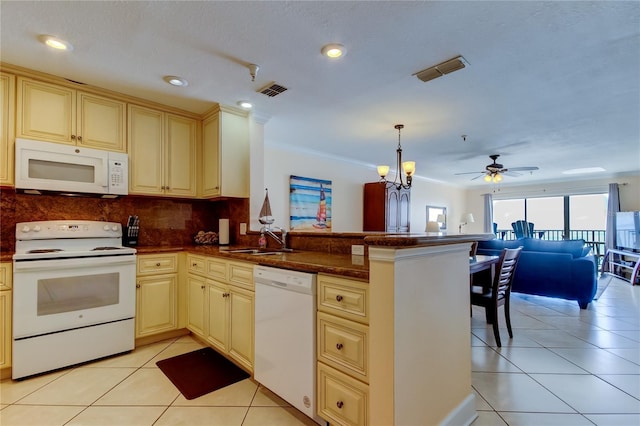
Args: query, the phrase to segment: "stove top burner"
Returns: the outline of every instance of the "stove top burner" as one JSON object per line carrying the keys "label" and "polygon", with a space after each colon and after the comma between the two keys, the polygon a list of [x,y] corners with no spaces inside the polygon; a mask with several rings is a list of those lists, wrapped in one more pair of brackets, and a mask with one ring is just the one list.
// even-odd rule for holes
{"label": "stove top burner", "polygon": [[64,251],[61,249],[33,249],[35,250],[31,250],[27,251],[27,253],[32,254],[49,253],[58,252]]}
{"label": "stove top burner", "polygon": [[107,246],[103,246],[101,247],[96,247],[91,251],[95,251],[112,250],[118,250],[122,248],[120,247]]}

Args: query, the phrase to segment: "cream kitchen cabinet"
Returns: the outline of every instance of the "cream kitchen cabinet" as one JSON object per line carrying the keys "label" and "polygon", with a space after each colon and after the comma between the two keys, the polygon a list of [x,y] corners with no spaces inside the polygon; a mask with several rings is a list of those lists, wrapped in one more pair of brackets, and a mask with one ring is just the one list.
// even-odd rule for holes
{"label": "cream kitchen cabinet", "polygon": [[26,138],[122,152],[127,152],[126,127],[126,103],[121,101],[53,84],[38,81],[23,77],[18,77],[17,104],[17,136]]}
{"label": "cream kitchen cabinet", "polygon": [[366,425],[370,422],[368,418],[369,348],[369,309],[368,284],[364,282],[330,275],[318,274],[317,359],[318,414],[333,425]]}
{"label": "cream kitchen cabinet", "polygon": [[138,255],[137,265],[136,302],[136,338],[142,337],[173,330],[178,329],[178,253],[165,254]]}
{"label": "cream kitchen cabinet", "polygon": [[250,186],[249,163],[250,144],[249,139],[249,121],[246,114],[220,106],[218,106],[204,116],[202,124],[203,129],[202,134],[203,141],[202,146],[200,186],[199,196],[206,198],[224,196],[231,197],[249,197]]}
{"label": "cream kitchen cabinet", "polygon": [[129,186],[130,194],[171,196],[172,197],[195,197],[197,193],[197,168],[196,160],[198,133],[198,120],[180,116],[140,106],[130,104],[128,110],[129,125],[128,130],[130,163]]}
{"label": "cream kitchen cabinet", "polygon": [[0,72],[0,149],[0,185],[14,185],[14,160],[15,138],[15,76],[4,72]]}
{"label": "cream kitchen cabinet", "polygon": [[192,332],[206,340],[212,347],[229,356],[249,371],[253,371],[254,333],[254,314],[253,265],[245,262],[228,261],[224,259],[190,254],[187,256],[188,276],[188,319],[187,326]]}
{"label": "cream kitchen cabinet", "polygon": [[12,346],[12,277],[12,263],[7,262],[5,263],[0,263],[0,352],[0,370],[11,366]]}

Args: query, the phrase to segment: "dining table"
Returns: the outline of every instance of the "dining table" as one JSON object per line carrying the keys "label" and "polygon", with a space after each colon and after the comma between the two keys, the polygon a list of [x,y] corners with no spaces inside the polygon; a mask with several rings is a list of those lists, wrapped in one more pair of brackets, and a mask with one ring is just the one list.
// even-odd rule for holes
{"label": "dining table", "polygon": [[484,280],[483,281],[484,292],[490,291],[489,290],[495,274],[495,266],[498,262],[500,257],[491,255],[475,255],[469,257],[470,282],[470,286],[473,286],[473,280],[474,274],[486,270],[490,270],[490,279],[488,282]]}

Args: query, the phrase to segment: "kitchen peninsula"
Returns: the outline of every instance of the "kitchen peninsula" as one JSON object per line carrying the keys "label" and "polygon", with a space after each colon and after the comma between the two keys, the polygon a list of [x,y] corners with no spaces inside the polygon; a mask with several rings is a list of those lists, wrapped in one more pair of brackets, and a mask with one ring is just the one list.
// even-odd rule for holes
{"label": "kitchen peninsula", "polygon": [[[434,235],[422,234],[337,234],[308,236],[309,240],[328,238],[360,238],[366,245],[369,256],[352,256],[348,254],[301,250],[275,255],[258,256],[244,253],[229,253],[228,249],[206,246],[183,247],[187,253],[246,261],[257,264],[342,277],[365,283],[366,289],[364,304],[368,317],[368,336],[364,363],[369,385],[353,399],[366,407],[357,424],[384,425],[429,424],[468,424],[476,417],[474,397],[471,387],[471,360],[468,288],[468,254],[470,241],[491,239],[492,235],[482,234]],[[337,391],[358,391],[346,381]],[[153,252],[159,248],[141,247],[140,254]],[[319,381],[323,364],[319,363]],[[324,392],[319,386],[319,398]],[[338,400],[341,411],[343,401]]]}

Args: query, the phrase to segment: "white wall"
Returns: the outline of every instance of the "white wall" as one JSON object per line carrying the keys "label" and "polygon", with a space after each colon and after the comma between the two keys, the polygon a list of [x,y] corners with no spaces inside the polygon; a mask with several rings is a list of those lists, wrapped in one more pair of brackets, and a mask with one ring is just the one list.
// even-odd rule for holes
{"label": "white wall", "polygon": [[[262,187],[252,179],[252,197],[259,197],[258,201],[251,199],[252,229],[258,229],[254,224],[254,218],[259,211],[264,195],[264,187],[268,188],[271,208],[276,221],[274,225],[289,228],[289,176],[294,175],[332,180],[332,232],[362,232],[363,184],[367,182],[374,182],[379,179],[375,167],[367,164],[350,162],[340,158],[325,156],[318,152],[306,152],[292,150],[286,147],[268,143],[264,148],[264,183]],[[411,194],[411,232],[424,232],[426,224],[426,205],[442,206],[447,207],[449,217],[459,219],[465,200],[465,193],[462,189],[416,177],[413,182]],[[458,223],[454,221],[456,233]],[[454,231],[453,227],[449,226],[449,230]]]}
{"label": "white wall", "polygon": [[525,197],[558,196],[608,192],[608,183],[620,183],[619,191],[622,211],[640,210],[640,175],[614,178],[539,184],[535,185],[498,187],[496,188],[492,185],[466,191],[466,209],[474,215],[475,222],[464,228],[470,232],[483,232],[484,210],[484,194],[491,192],[494,199],[503,199]]}

